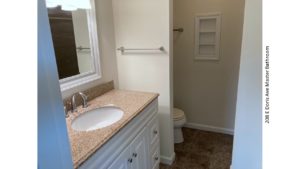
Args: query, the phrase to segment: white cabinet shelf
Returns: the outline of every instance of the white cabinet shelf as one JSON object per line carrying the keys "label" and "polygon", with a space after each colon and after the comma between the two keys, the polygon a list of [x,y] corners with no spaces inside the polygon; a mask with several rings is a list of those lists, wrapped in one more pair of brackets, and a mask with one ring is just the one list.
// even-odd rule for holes
{"label": "white cabinet shelf", "polygon": [[194,55],[194,59],[197,60],[219,60],[219,56],[220,36],[221,17],[220,13],[215,13],[213,14],[206,14],[196,15],[195,18],[195,40]]}

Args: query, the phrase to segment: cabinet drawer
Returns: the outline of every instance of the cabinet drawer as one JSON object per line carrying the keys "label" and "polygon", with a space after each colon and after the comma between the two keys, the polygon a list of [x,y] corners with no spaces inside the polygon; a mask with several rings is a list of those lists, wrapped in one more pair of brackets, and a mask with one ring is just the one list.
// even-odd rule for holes
{"label": "cabinet drawer", "polygon": [[155,151],[151,151],[151,165],[150,169],[159,169],[160,157],[159,147],[157,145],[156,149],[153,150]]}
{"label": "cabinet drawer", "polygon": [[159,137],[159,127],[158,120],[157,116],[154,116],[148,124],[149,131],[150,141],[150,147],[152,148],[157,141],[158,143]]}

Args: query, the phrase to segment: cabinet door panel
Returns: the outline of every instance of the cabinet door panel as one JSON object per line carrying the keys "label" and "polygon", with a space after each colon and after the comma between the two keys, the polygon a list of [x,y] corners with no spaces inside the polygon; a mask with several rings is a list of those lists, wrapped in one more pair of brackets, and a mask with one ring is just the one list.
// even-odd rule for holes
{"label": "cabinet door panel", "polygon": [[147,131],[145,127],[134,140],[131,145],[132,155],[133,159],[132,168],[135,169],[148,169],[149,163],[148,165],[149,159],[149,147],[147,139]]}
{"label": "cabinet door panel", "polygon": [[125,148],[125,150],[123,150],[121,154],[116,158],[112,165],[109,165],[111,166],[107,168],[110,169],[129,169],[131,168],[130,164],[131,166],[130,157],[130,147],[126,147],[128,148]]}

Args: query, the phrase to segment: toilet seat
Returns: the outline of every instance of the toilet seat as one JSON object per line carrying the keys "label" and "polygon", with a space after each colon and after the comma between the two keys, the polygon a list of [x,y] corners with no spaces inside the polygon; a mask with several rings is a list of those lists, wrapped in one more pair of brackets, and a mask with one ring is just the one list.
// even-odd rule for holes
{"label": "toilet seat", "polygon": [[183,111],[177,108],[174,108],[173,111],[173,120],[175,121],[179,121],[185,119],[185,115]]}
{"label": "toilet seat", "polygon": [[184,140],[182,132],[182,128],[186,122],[186,119],[185,114],[183,110],[177,108],[173,108],[173,117],[174,133],[174,143],[182,143]]}

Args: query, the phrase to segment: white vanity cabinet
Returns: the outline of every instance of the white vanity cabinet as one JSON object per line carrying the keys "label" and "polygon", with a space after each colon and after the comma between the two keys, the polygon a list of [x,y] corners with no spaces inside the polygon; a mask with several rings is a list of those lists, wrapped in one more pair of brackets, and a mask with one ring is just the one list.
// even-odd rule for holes
{"label": "white vanity cabinet", "polygon": [[152,102],[141,112],[108,141],[79,167],[81,169],[158,169],[159,167],[160,152],[159,151],[159,140],[158,119],[157,114],[158,106],[157,99]]}
{"label": "white vanity cabinet", "polygon": [[147,144],[147,134],[146,129],[145,127],[134,140],[130,145],[131,146],[126,147],[119,156],[114,161],[108,168],[109,169],[135,169],[144,168],[144,169],[148,168],[149,150]]}

